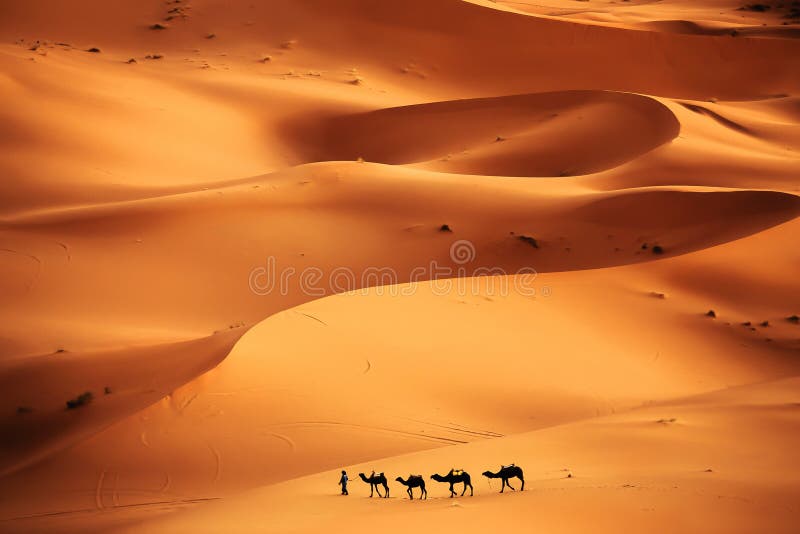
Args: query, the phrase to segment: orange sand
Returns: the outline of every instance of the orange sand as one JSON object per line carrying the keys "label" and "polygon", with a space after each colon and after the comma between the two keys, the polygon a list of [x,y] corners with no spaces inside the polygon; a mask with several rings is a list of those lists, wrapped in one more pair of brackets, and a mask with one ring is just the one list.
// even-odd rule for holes
{"label": "orange sand", "polygon": [[[786,318],[799,313],[800,44],[797,24],[777,8],[757,13],[728,0],[643,2],[459,0],[117,1],[10,0],[0,3],[0,437],[0,532],[319,532],[335,524],[354,532],[486,531],[508,527],[547,532],[793,532],[800,495],[800,326]],[[502,494],[479,473],[514,461],[526,471],[525,493]],[[476,496],[449,500],[447,486],[427,479],[454,467],[471,472]],[[410,503],[395,477],[419,472],[428,480],[429,501]],[[357,472],[386,471],[393,498],[372,501]],[[270,266],[291,276],[284,290],[258,291]],[[350,498],[339,497],[336,483],[341,468],[351,473]],[[90,404],[67,411],[65,402],[92,391]],[[346,268],[351,284],[332,277]],[[431,262],[451,270],[431,275]]]}

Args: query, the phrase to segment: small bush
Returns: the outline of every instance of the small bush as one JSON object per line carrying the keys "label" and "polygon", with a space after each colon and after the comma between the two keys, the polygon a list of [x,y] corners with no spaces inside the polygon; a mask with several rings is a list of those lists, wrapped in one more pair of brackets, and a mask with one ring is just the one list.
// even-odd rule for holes
{"label": "small bush", "polygon": [[439,229],[440,232],[452,232],[452,230],[448,224],[442,224]]}
{"label": "small bush", "polygon": [[101,53],[101,51],[99,48],[93,47],[89,49],[88,48],[87,52],[94,53]]}
{"label": "small bush", "polygon": [[708,317],[715,318],[717,317],[716,312],[712,309],[713,310],[709,310],[705,315]]}
{"label": "small bush", "polygon": [[168,27],[159,23],[154,23],[156,24],[152,24],[150,27],[151,30],[166,30]]}
{"label": "small bush", "polygon": [[800,317],[797,315],[794,315],[787,317],[787,321],[788,321],[795,324],[800,324]]}
{"label": "small bush", "polygon": [[534,238],[529,236],[523,235],[516,237],[521,241],[528,244],[533,247],[537,249],[539,248],[539,246],[538,241]]}
{"label": "small bush", "polygon": [[93,398],[93,394],[89,391],[88,391],[81,394],[75,398],[70,400],[66,401],[66,405],[67,409],[75,409],[87,405],[92,402]]}
{"label": "small bush", "polygon": [[17,414],[27,414],[32,413],[33,409],[31,407],[27,406],[21,406],[17,407]]}
{"label": "small bush", "polygon": [[654,245],[652,248],[652,253],[658,255],[660,255],[664,253],[663,247],[659,245]]}
{"label": "small bush", "polygon": [[770,10],[772,6],[765,4],[756,3],[754,4],[748,4],[743,6],[739,8],[740,11],[765,12]]}

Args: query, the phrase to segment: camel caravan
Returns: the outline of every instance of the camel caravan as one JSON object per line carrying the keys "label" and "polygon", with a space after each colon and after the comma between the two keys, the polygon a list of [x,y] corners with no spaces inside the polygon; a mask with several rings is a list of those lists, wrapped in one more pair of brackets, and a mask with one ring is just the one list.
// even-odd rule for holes
{"label": "camel caravan", "polygon": [[[464,496],[469,487],[471,497],[474,493],[469,473],[463,470],[451,469],[446,475],[434,474],[429,477],[436,482],[449,484],[450,499],[457,495],[454,485],[463,484],[460,496]],[[500,493],[503,493],[506,487],[516,491],[508,479],[517,478],[521,481],[520,491],[524,490],[525,483],[522,469],[514,464],[502,466],[497,472],[485,471],[481,474],[490,480],[500,478],[502,482]],[[359,472],[359,477],[362,481],[370,486],[370,499],[376,492],[379,498],[389,498],[390,490],[386,476],[383,472],[377,474],[373,471],[369,476]],[[398,477],[394,480],[404,486],[410,500],[414,499],[414,489],[419,489],[419,500],[427,499],[427,491],[424,476],[411,474],[406,479]],[[346,471],[342,471],[342,476],[339,483],[342,488],[342,495],[349,495],[347,488],[348,476]],[[383,494],[380,492],[383,487]]]}

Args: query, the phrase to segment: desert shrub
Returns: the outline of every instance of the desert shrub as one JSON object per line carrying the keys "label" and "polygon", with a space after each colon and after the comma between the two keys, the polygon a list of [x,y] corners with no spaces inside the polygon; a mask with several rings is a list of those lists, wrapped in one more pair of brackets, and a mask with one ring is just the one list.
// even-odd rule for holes
{"label": "desert shrub", "polygon": [[75,409],[89,404],[93,399],[93,395],[90,390],[79,395],[73,399],[66,401],[67,409]]}
{"label": "desert shrub", "polygon": [[771,9],[770,5],[758,3],[748,4],[743,6],[738,10],[744,11],[765,12]]}

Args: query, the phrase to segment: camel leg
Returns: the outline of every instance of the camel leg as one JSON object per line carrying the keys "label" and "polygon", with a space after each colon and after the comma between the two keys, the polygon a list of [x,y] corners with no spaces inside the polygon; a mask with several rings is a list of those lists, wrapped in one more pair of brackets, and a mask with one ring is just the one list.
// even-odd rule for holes
{"label": "camel leg", "polygon": [[407,492],[409,496],[410,499],[413,500],[413,493],[411,488],[409,487],[407,490]]}
{"label": "camel leg", "polygon": [[385,493],[384,499],[385,498],[389,498],[389,487],[388,484],[384,485]]}
{"label": "camel leg", "polygon": [[450,491],[451,493],[450,498],[453,498],[455,494],[454,487],[454,485],[451,481],[450,486]]}
{"label": "camel leg", "polygon": [[525,483],[524,478],[520,477],[518,477],[520,480],[522,485],[520,491],[524,491],[524,487]]}
{"label": "camel leg", "polygon": [[511,481],[507,482],[507,486],[513,491],[516,491],[514,487],[512,486],[511,486],[510,482]]}
{"label": "camel leg", "polygon": [[422,490],[424,495],[424,499],[427,500],[427,492],[426,488],[423,487]]}
{"label": "camel leg", "polygon": [[500,493],[504,493],[504,491],[506,484],[506,479],[502,478],[504,479],[501,479],[502,482],[501,491]]}
{"label": "camel leg", "polygon": [[376,485],[375,484],[374,488],[377,493],[378,493],[380,499],[382,496],[380,492],[380,488]]}
{"label": "camel leg", "polygon": [[474,496],[474,491],[473,487],[470,482],[469,488],[470,486],[471,496]]}

